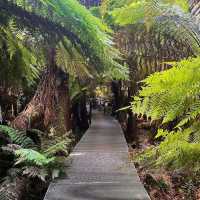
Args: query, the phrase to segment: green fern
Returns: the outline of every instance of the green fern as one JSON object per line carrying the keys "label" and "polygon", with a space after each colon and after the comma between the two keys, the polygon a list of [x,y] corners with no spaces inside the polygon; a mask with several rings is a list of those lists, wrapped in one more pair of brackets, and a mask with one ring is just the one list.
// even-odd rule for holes
{"label": "green fern", "polygon": [[6,135],[11,139],[12,143],[14,143],[22,146],[23,147],[31,147],[35,146],[34,142],[28,137],[26,136],[25,132],[21,131],[18,131],[8,126],[2,125],[0,125],[0,132]]}
{"label": "green fern", "polygon": [[65,155],[66,156],[69,154],[68,149],[67,151],[69,145],[71,142],[71,140],[70,139],[66,140],[68,139],[61,141],[55,144],[50,146],[47,150],[44,151],[44,155],[46,155],[48,157],[54,156],[58,153],[63,152]]}
{"label": "green fern", "polygon": [[130,3],[120,8],[115,9],[112,13],[113,16],[116,20],[116,22],[122,25],[133,24],[137,23],[142,20],[144,20],[147,25],[147,26],[156,21],[156,17],[163,15],[168,16],[174,15],[176,11],[173,8],[173,6],[178,6],[183,10],[186,12],[189,10],[189,5],[187,0],[181,0],[183,1],[177,0],[174,1],[170,0],[134,0]]}
{"label": "green fern", "polygon": [[77,76],[81,78],[90,77],[90,78],[94,77],[91,75],[96,71],[92,69],[89,69],[89,63],[86,62],[84,58],[73,46],[70,41],[67,40],[67,38],[63,38],[65,39],[57,45],[56,58],[57,65],[61,68],[66,72],[75,77]]}
{"label": "green fern", "polygon": [[[71,50],[74,48],[73,54],[76,55],[75,59],[78,58],[80,63],[81,70],[88,74],[85,64],[94,67],[98,71],[105,71],[111,68],[117,68],[121,65],[115,60],[120,60],[120,55],[117,49],[114,49],[112,39],[108,33],[113,32],[97,18],[92,15],[84,6],[80,5],[77,1],[71,0],[66,1],[60,0],[56,1],[50,0],[38,0],[33,4],[28,1],[15,0],[13,1],[5,0],[0,3],[0,7],[4,13],[9,15],[13,15],[13,14],[7,7],[21,9],[21,13],[26,12],[33,15],[37,17],[39,21],[38,24],[40,24],[40,20],[46,20],[53,26],[57,25],[56,28],[59,31],[55,32],[54,30],[48,30],[49,32],[54,31],[53,39],[60,38],[54,42],[57,44],[60,40],[61,42],[65,36],[72,44],[73,48],[65,45],[65,51],[67,51],[67,55],[70,55]],[[71,72],[78,71],[73,69],[70,67],[78,67],[78,64],[72,64],[77,61],[68,56],[69,60],[65,59],[65,65],[61,67],[65,68],[65,71]],[[19,14],[16,19],[20,21],[24,21],[24,18],[18,13],[15,12],[14,14]],[[25,19],[29,22],[29,26],[33,25],[31,21],[34,18],[29,18]],[[41,24],[38,28],[41,30]],[[68,69],[67,63],[70,64]],[[59,51],[59,55],[61,55],[61,51]],[[61,61],[61,59],[57,59],[57,61]],[[127,78],[126,74],[123,76]],[[55,37],[56,34],[59,37]],[[43,34],[42,29],[41,34]],[[60,64],[62,62],[57,62]],[[52,16],[49,14],[52,13]],[[36,26],[36,23],[33,24]]]}
{"label": "green fern", "polygon": [[50,164],[55,161],[55,157],[48,158],[44,155],[34,150],[30,149],[20,149],[15,151],[15,154],[17,157],[18,158],[15,164],[17,165],[18,164],[23,163],[28,165],[39,166],[46,166]]}
{"label": "green fern", "polygon": [[199,105],[200,77],[200,57],[180,61],[177,63],[173,63],[174,66],[170,69],[165,71],[153,74],[144,80],[142,89],[132,103],[132,110],[139,115],[144,114],[152,120],[157,120],[162,119],[163,124],[177,120],[173,131],[169,132],[166,130],[159,130],[156,136],[156,139],[161,137],[163,140],[158,146],[139,156],[139,159],[148,163],[152,163],[156,166],[161,166],[175,168],[184,168],[193,171],[199,171],[200,158],[199,160],[200,152],[200,126],[198,122],[200,113]]}
{"label": "green fern", "polygon": [[25,78],[26,81],[29,85],[34,84],[39,75],[40,67],[42,62],[39,62],[36,58],[36,54],[30,44],[28,48],[25,44],[27,40],[23,37],[19,36],[26,34],[22,32],[21,32],[16,28],[14,23],[10,22],[7,27],[2,26],[1,28],[0,26],[0,40],[4,46],[0,51],[0,56],[1,54],[0,61],[2,67],[0,70],[2,80],[4,80],[9,84],[14,84],[17,86],[21,86],[25,83],[21,80]]}
{"label": "green fern", "polygon": [[139,92],[139,96],[135,97],[135,101],[132,102],[132,106],[133,112],[136,112],[138,114],[145,114],[153,120],[163,119],[163,124],[175,120],[177,117],[179,120],[179,124],[177,124],[177,127],[182,126],[197,118],[199,114],[199,79],[199,73],[200,69],[199,67],[200,61],[200,57],[191,59],[183,60],[179,62],[174,64],[174,67],[170,69],[163,72],[156,73],[151,75],[143,81],[144,85],[143,89]]}
{"label": "green fern", "polygon": [[167,168],[176,169],[186,169],[190,171],[196,172],[200,170],[199,166],[200,162],[199,155],[200,157],[200,145],[199,141],[198,143],[191,142],[190,137],[193,132],[192,133],[192,128],[188,128],[183,131],[171,132],[160,130],[158,132],[157,137],[164,137],[164,141],[161,142],[158,146],[154,148],[144,152],[143,154],[138,157],[138,160],[143,163],[146,162],[149,164],[154,164],[152,165],[158,167],[162,166]]}

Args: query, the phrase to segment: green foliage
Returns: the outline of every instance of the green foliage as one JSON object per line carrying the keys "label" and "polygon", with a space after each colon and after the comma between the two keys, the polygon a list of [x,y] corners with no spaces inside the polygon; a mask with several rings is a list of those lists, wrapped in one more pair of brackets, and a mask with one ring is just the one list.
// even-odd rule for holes
{"label": "green foliage", "polygon": [[58,153],[62,152],[66,154],[64,155],[68,155],[69,153],[67,150],[67,148],[71,142],[71,140],[66,138],[66,139],[59,142],[51,146],[46,150],[44,150],[44,155],[46,155],[48,157],[54,156]]}
{"label": "green foliage", "polygon": [[199,82],[200,78],[199,73],[200,67],[200,57],[192,58],[175,63],[171,69],[161,72],[155,73],[146,78],[143,82],[144,86],[135,99],[132,104],[133,112],[140,114],[145,114],[153,120],[163,119],[163,124],[174,120],[178,118],[178,122],[177,127],[180,127],[184,125],[197,118],[199,114],[200,109],[199,100]]}
{"label": "green foliage", "polygon": [[178,41],[184,38],[185,43],[192,45],[194,50],[199,52],[200,37],[197,26],[194,22],[194,20],[188,11],[189,4],[187,0],[182,1],[178,0],[177,1],[165,0],[133,0],[132,3],[126,4],[121,8],[117,8],[112,11],[112,16],[115,20],[115,23],[122,26],[126,26],[132,24],[136,25],[137,24],[145,24],[147,31],[150,31],[152,26],[155,30],[156,25],[158,27],[157,31],[161,34],[166,35],[173,35]]}
{"label": "green foliage", "polygon": [[44,155],[34,150],[30,149],[20,149],[15,151],[15,154],[18,158],[16,164],[24,163],[29,164],[35,166],[33,165],[40,166],[45,166],[51,163],[55,160],[55,157],[48,158]]}
{"label": "green foliage", "polygon": [[[113,47],[112,39],[108,33],[113,32],[97,18],[92,15],[84,6],[80,5],[77,1],[71,0],[67,1],[61,0],[57,1],[49,0],[38,0],[33,3],[26,1],[16,0],[14,1],[3,1],[2,5],[3,8],[9,5],[12,5],[11,8],[16,9],[22,9],[21,12],[24,10],[29,13],[42,17],[45,20],[49,20],[48,23],[57,24],[61,30],[56,32],[57,36],[53,35],[52,43],[58,44],[59,41],[63,44],[58,45],[58,55],[57,57],[58,65],[65,64],[61,67],[66,69],[64,70],[70,72],[78,71],[78,75],[82,74],[83,70],[85,74],[89,74],[87,69],[85,66],[89,65],[99,72],[103,70],[107,70],[111,68],[117,68],[121,66],[115,61],[120,58],[119,52]],[[16,20],[24,20],[24,18],[17,16]],[[30,22],[29,26],[31,26],[31,17],[26,20]],[[7,9],[3,9],[3,12],[9,12]],[[80,66],[80,72],[76,68]],[[18,14],[13,12],[14,16]],[[37,25],[33,22],[34,26]]]}
{"label": "green foliage", "polygon": [[0,149],[4,151],[9,152],[15,155],[15,167],[19,168],[21,169],[19,174],[26,176],[30,178],[34,178],[36,177],[44,181],[48,179],[53,179],[57,177],[62,173],[63,165],[63,160],[69,155],[69,151],[71,147],[72,141],[73,143],[73,138],[69,138],[68,136],[64,136],[52,139],[50,141],[44,138],[44,133],[36,129],[30,130],[32,133],[39,134],[42,140],[42,144],[40,148],[40,146],[36,146],[30,138],[26,136],[26,131],[19,131],[12,128],[8,126],[0,125],[0,132],[5,135],[9,137],[12,143]]}
{"label": "green foliage", "polygon": [[0,132],[4,134],[10,138],[11,142],[22,146],[23,147],[32,147],[34,146],[34,142],[28,137],[26,136],[25,132],[21,131],[18,131],[8,126],[2,125],[0,125]]}
{"label": "green foliage", "polygon": [[173,1],[171,0],[134,0],[130,3],[120,8],[115,9],[112,14],[113,16],[116,20],[116,22],[122,25],[132,24],[139,23],[137,22],[144,20],[147,25],[151,25],[153,21],[155,21],[157,17],[162,15],[169,16],[174,15],[180,13],[180,10],[177,10],[177,6],[186,12],[187,12],[189,8],[189,5],[187,0],[180,1],[180,0]]}
{"label": "green foliage", "polygon": [[70,99],[72,103],[79,101],[81,96],[88,90],[88,87],[82,86],[81,85],[76,79],[72,79],[70,80],[69,89]]}
{"label": "green foliage", "polygon": [[[156,147],[152,149],[148,150],[146,150],[143,154],[138,157],[139,161],[145,163],[150,164],[156,167],[160,167],[161,166],[172,169],[187,169],[188,171],[199,172],[200,168],[199,169],[200,159],[199,160],[200,152],[200,142],[199,138],[198,141],[191,140],[191,136],[195,133],[193,128],[192,127],[186,129],[182,131],[174,131],[170,132],[162,130],[159,130],[158,133],[157,137],[163,136],[163,141]],[[199,131],[198,129],[198,133],[199,135]]]}
{"label": "green foliage", "polygon": [[28,45],[24,44],[27,43],[25,36],[26,32],[20,31],[17,29],[15,24],[11,21],[7,27],[1,26],[0,29],[0,61],[1,67],[0,71],[1,77],[1,81],[5,81],[8,86],[12,85],[19,86],[23,86],[23,84],[29,85],[33,84],[38,77],[42,62],[42,59],[39,55],[40,61],[36,57],[36,51],[30,46],[32,45]]}
{"label": "green foliage", "polygon": [[88,77],[92,78],[93,77],[92,74],[94,74],[94,69],[89,68],[88,63],[72,44],[67,38],[63,38],[65,39],[57,45],[56,56],[56,62],[59,67],[64,71],[75,77],[77,76],[81,78],[85,78]]}
{"label": "green foliage", "polygon": [[139,158],[140,160],[145,161],[150,164],[150,163],[157,166],[165,166],[178,169],[182,168],[193,171],[199,171],[200,141],[200,126],[198,122],[200,111],[199,101],[200,81],[199,71],[200,69],[200,57],[192,58],[175,63],[169,63],[174,65],[172,68],[163,72],[155,73],[150,76],[143,81],[142,81],[144,85],[139,93],[138,97],[135,97],[132,106],[133,111],[139,115],[146,115],[152,119],[150,120],[157,120],[162,119],[163,124],[174,121],[174,131],[159,130],[155,138],[157,139],[162,138],[163,141],[156,147],[145,152]]}
{"label": "green foliage", "polygon": [[60,137],[60,139],[56,139],[54,143],[52,144],[44,145],[42,149],[37,151],[32,149],[20,149],[15,151],[15,156],[16,154],[17,159],[15,164],[17,165],[24,166],[22,171],[23,175],[27,176],[31,178],[37,177],[44,181],[46,181],[47,177],[51,176],[51,180],[57,177],[62,173],[63,169],[63,163],[64,159],[68,156],[69,152],[68,153],[69,146],[73,140],[66,138],[63,141]]}

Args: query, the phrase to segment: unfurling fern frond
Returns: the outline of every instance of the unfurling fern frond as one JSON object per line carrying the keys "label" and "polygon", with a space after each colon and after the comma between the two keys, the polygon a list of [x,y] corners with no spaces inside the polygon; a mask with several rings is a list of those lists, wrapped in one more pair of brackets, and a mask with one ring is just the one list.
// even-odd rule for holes
{"label": "unfurling fern frond", "polygon": [[35,145],[33,141],[28,137],[26,136],[25,132],[16,130],[8,126],[2,125],[0,125],[0,132],[6,135],[11,139],[12,143],[14,143],[22,146],[23,147],[33,147]]}

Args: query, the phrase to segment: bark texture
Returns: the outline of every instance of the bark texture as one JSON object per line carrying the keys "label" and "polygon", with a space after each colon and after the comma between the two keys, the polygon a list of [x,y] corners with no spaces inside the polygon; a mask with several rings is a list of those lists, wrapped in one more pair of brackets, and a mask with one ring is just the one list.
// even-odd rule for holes
{"label": "bark texture", "polygon": [[32,99],[28,104],[24,110],[18,115],[12,123],[13,128],[21,129],[25,130],[25,129],[41,127],[45,128],[54,127],[55,131],[60,135],[64,134],[71,129],[70,120],[70,104],[68,86],[68,79],[67,75],[56,67],[55,60],[55,51],[53,48],[49,53],[49,63],[47,67],[42,74],[41,79],[36,92]]}

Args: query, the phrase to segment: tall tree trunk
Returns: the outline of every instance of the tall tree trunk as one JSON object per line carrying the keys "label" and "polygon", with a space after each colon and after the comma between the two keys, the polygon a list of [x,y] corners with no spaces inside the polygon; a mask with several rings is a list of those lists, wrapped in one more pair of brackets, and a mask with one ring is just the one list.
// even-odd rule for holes
{"label": "tall tree trunk", "polygon": [[[137,74],[136,61],[136,57],[135,59],[131,57],[132,58],[127,59],[128,61],[129,70],[133,73],[131,73],[129,74],[130,78],[128,93],[128,102],[130,102],[132,101],[132,97],[136,94],[137,88],[137,83],[136,85],[137,79]],[[130,109],[128,112],[127,128],[126,133],[128,142],[136,141],[137,139],[137,132],[136,117]]]}
{"label": "tall tree trunk", "polygon": [[39,127],[48,128],[53,127],[57,134],[61,135],[67,132],[71,129],[70,118],[70,104],[68,86],[68,78],[65,73],[60,70],[56,67],[55,60],[55,49],[51,49],[49,52],[49,60],[48,67],[44,71],[41,77],[41,79],[36,92],[32,99],[26,107],[16,118],[12,123],[12,126],[18,129],[27,129],[32,127],[36,128]]}
{"label": "tall tree trunk", "polygon": [[114,81],[116,80],[112,81],[111,86],[112,91],[113,95],[112,110],[112,114],[114,117],[115,115],[118,120],[119,118],[119,112],[116,112],[117,110],[121,108],[122,99],[120,98],[122,98],[121,91],[121,81]]}
{"label": "tall tree trunk", "polygon": [[81,98],[80,101],[80,110],[81,122],[80,126],[83,131],[86,131],[89,127],[89,121],[86,105],[86,94],[84,93]]}

